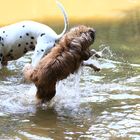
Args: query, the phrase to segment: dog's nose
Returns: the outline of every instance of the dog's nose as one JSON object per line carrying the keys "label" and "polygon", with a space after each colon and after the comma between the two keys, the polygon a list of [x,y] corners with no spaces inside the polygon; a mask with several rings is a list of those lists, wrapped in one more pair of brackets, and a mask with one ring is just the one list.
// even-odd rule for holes
{"label": "dog's nose", "polygon": [[95,39],[95,35],[96,31],[93,29],[91,29],[89,30],[91,38],[94,39]]}

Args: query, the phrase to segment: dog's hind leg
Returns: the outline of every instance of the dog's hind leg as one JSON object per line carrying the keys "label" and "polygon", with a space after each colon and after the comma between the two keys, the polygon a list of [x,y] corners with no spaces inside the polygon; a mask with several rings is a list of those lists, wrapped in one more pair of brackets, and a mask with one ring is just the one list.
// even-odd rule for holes
{"label": "dog's hind leg", "polygon": [[55,39],[51,39],[51,37],[49,41],[47,38],[49,37],[46,35],[42,35],[44,36],[40,36],[37,41],[37,45],[36,45],[34,53],[32,57],[32,63],[31,64],[34,68],[36,66],[41,59],[41,57],[42,59],[44,55],[48,54],[53,47],[54,47],[55,43]]}
{"label": "dog's hind leg", "polygon": [[46,86],[46,84],[44,88],[44,86],[37,86],[37,91],[36,95],[38,102],[38,103],[42,103],[40,104],[48,102],[55,96],[56,92],[55,83],[54,83],[49,86]]}

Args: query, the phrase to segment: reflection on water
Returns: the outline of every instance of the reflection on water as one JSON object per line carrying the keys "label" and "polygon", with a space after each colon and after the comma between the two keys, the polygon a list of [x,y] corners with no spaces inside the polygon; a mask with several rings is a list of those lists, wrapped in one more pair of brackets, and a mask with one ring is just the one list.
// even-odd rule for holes
{"label": "reflection on water", "polygon": [[140,140],[140,63],[139,55],[140,50],[139,43],[140,45],[139,36],[140,38],[139,22],[140,17],[137,11],[132,11],[129,17],[122,21],[116,21],[112,23],[104,22],[107,24],[100,23],[94,24],[97,31],[97,37],[95,47],[103,54],[103,58],[98,61],[91,59],[88,61],[92,61],[102,68],[101,72],[97,73],[88,68],[81,68],[77,75],[71,75],[68,79],[64,80],[57,84],[57,93],[54,99],[48,105],[41,108],[36,108],[35,103],[35,94],[33,85],[23,83],[21,73],[23,66],[30,61],[31,54],[29,54],[15,62],[11,62],[8,67],[0,71],[0,139],[11,139],[24,140],[29,139],[33,140],[64,139],[70,140],[75,139],[83,140],[86,139],[94,139],[99,140],[103,139],[108,140],[108,139],[115,140]]}

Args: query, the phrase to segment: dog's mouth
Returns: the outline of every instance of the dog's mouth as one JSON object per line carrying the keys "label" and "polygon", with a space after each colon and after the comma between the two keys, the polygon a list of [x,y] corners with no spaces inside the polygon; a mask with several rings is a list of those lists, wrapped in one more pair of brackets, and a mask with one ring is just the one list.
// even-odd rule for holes
{"label": "dog's mouth", "polygon": [[95,35],[96,31],[94,29],[90,29],[89,32],[89,34],[93,41],[95,40]]}

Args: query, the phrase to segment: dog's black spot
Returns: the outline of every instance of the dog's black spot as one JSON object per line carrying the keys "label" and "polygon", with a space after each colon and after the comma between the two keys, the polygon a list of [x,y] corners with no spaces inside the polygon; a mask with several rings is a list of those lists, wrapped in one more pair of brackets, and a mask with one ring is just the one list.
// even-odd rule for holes
{"label": "dog's black spot", "polygon": [[29,33],[26,33],[26,36],[29,36]]}
{"label": "dog's black spot", "polygon": [[22,46],[20,45],[22,44],[18,44],[18,47]]}
{"label": "dog's black spot", "polygon": [[30,43],[26,42],[26,46],[27,45]]}
{"label": "dog's black spot", "polygon": [[0,57],[3,57],[3,55],[4,54],[0,53]]}
{"label": "dog's black spot", "polygon": [[42,36],[46,34],[44,33],[43,32],[40,36],[42,37]]}
{"label": "dog's black spot", "polygon": [[24,52],[22,53],[27,53],[28,52],[27,48],[24,48]]}
{"label": "dog's black spot", "polygon": [[2,61],[3,54],[1,52],[0,55],[0,61]]}
{"label": "dog's black spot", "polygon": [[22,36],[19,37],[22,38]]}
{"label": "dog's black spot", "polygon": [[21,26],[24,28],[25,26],[26,25]]}
{"label": "dog's black spot", "polygon": [[5,31],[2,32],[5,33]]}
{"label": "dog's black spot", "polygon": [[32,45],[35,43],[31,42],[29,43]]}
{"label": "dog's black spot", "polygon": [[4,40],[0,35],[0,41],[3,41]]}
{"label": "dog's black spot", "polygon": [[35,46],[34,45],[30,45],[30,49],[33,50],[35,49]]}
{"label": "dog's black spot", "polygon": [[13,49],[11,49],[10,52],[13,52]]}
{"label": "dog's black spot", "polygon": [[3,46],[4,46],[3,42],[2,45]]}
{"label": "dog's black spot", "polygon": [[0,41],[3,41],[4,40],[0,35]]}
{"label": "dog's black spot", "polygon": [[43,48],[41,51],[44,52]]}
{"label": "dog's black spot", "polygon": [[34,39],[33,35],[31,38],[32,39]]}

